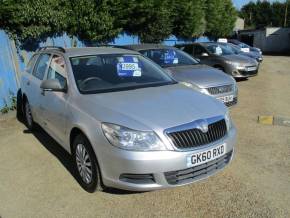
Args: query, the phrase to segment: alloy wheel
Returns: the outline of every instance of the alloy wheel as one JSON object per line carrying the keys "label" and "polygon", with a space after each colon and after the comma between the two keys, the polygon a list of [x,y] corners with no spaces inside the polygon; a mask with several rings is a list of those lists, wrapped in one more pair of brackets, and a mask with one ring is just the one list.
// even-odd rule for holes
{"label": "alloy wheel", "polygon": [[90,184],[92,181],[92,163],[89,155],[88,152],[83,144],[79,144],[76,146],[75,159],[76,157],[77,168],[80,175],[82,179],[86,184]]}

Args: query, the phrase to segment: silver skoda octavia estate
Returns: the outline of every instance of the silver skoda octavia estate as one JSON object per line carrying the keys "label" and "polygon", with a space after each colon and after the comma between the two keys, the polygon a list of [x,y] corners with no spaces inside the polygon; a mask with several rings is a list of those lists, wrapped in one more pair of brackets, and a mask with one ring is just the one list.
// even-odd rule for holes
{"label": "silver skoda octavia estate", "polygon": [[28,128],[32,130],[39,125],[70,153],[77,172],[80,185],[88,192],[93,192],[104,187],[111,187],[135,191],[147,191],[184,185],[207,177],[224,168],[232,159],[236,135],[236,130],[232,122],[226,107],[219,101],[178,83],[170,77],[156,64],[134,51],[115,48],[79,48],[65,49],[57,47],[45,47],[35,53],[21,79],[21,104]]}

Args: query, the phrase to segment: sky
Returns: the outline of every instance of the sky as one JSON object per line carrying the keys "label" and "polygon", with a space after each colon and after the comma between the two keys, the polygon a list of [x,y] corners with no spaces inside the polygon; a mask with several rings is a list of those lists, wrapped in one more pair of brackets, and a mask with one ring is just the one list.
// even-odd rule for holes
{"label": "sky", "polygon": [[[251,0],[237,0],[233,0],[234,5],[239,9],[244,5],[251,1]],[[278,0],[269,0],[271,2],[277,1]],[[279,0],[278,1],[282,2],[285,2],[285,0]],[[256,1],[254,0],[252,0],[252,1]]]}

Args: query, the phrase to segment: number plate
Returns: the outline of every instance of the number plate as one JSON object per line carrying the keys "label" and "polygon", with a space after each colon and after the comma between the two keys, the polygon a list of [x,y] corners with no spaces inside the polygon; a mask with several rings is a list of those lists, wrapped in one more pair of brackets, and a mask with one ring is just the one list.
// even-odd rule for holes
{"label": "number plate", "polygon": [[234,98],[234,96],[233,95],[229,95],[229,96],[218,97],[217,99],[225,103],[230,102],[232,102]]}
{"label": "number plate", "polygon": [[212,148],[206,151],[196,153],[191,156],[191,166],[197,166],[208,162],[216,159],[222,156],[226,153],[226,144],[222,144],[214,148]]}

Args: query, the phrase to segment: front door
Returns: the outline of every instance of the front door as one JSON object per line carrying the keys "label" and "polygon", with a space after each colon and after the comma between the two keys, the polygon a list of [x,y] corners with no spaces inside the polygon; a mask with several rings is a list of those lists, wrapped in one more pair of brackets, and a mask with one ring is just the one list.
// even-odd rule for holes
{"label": "front door", "polygon": [[41,54],[38,59],[35,66],[33,71],[32,74],[27,74],[28,78],[25,82],[24,80],[25,86],[25,92],[27,96],[31,109],[34,120],[42,126],[41,109],[40,111],[41,92],[40,86],[43,79],[46,73],[49,64],[50,56],[49,54]]}
{"label": "front door", "polygon": [[[43,117],[45,121],[45,125],[49,132],[57,139],[61,142],[65,142],[65,137],[68,112],[67,109],[67,104],[68,94],[63,92],[42,91],[42,96],[41,106]],[[54,79],[58,80],[62,84],[67,84],[67,76],[64,58],[58,55],[53,55],[49,66],[46,79]]]}

